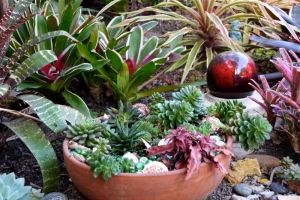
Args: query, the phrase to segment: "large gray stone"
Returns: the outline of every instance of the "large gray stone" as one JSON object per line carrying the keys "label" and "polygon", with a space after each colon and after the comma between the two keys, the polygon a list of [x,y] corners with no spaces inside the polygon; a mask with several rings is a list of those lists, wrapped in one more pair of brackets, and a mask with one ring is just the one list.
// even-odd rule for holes
{"label": "large gray stone", "polygon": [[233,191],[239,195],[245,196],[246,197],[250,195],[251,195],[252,191],[252,189],[248,184],[240,183],[242,184],[238,184],[234,185],[233,190]]}

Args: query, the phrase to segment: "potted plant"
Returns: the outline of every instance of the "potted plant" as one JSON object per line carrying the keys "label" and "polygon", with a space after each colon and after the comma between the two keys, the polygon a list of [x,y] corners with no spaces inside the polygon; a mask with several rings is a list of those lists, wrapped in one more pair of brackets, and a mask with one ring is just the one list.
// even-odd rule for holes
{"label": "potted plant", "polygon": [[[229,166],[231,158],[232,139],[231,135],[236,135],[236,139],[240,141],[245,149],[256,148],[268,138],[268,133],[272,128],[266,119],[259,116],[251,116],[243,111],[244,106],[237,102],[219,103],[208,108],[203,105],[203,99],[201,91],[192,85],[172,94],[173,100],[166,100],[160,93],[154,93],[151,97],[148,107],[142,104],[119,103],[119,109],[112,108],[108,109],[109,116],[101,119],[82,119],[72,120],[66,132],[67,137],[63,145],[63,153],[67,170],[73,182],[88,199],[204,199],[217,187],[222,180]],[[217,118],[212,116],[218,116],[222,121]]]}

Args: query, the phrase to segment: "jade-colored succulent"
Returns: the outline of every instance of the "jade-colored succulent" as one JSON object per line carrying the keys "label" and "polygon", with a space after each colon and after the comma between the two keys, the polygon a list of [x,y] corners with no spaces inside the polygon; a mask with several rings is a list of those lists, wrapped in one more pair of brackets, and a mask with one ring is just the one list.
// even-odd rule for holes
{"label": "jade-colored succulent", "polygon": [[[203,135],[207,135],[212,132],[211,127],[212,129],[212,125],[208,122],[204,121],[206,122],[204,122],[199,126],[197,126],[193,124],[188,123],[184,123],[180,126],[184,126],[186,129],[187,130],[192,132],[193,133],[198,133],[196,132],[203,134]],[[171,135],[171,132],[170,133]]]}
{"label": "jade-colored succulent", "polygon": [[190,103],[183,101],[178,101],[174,100],[172,101],[166,101],[165,103],[161,104],[162,103],[157,104],[157,106],[160,110],[158,116],[158,117],[160,121],[161,119],[164,130],[166,130],[170,128],[176,128],[183,124],[183,123],[187,123],[191,121],[194,116],[194,110]]}
{"label": "jade-colored succulent", "polygon": [[209,106],[208,110],[210,115],[213,115],[218,118],[221,122],[226,123],[228,123],[230,119],[231,119],[235,117],[237,113],[243,113],[246,107],[243,103],[236,100],[230,101],[229,100],[225,102],[214,103],[216,104]]}
{"label": "jade-colored succulent", "polygon": [[149,108],[152,115],[153,115],[159,112],[159,110],[157,106],[158,103],[164,103],[166,100],[161,94],[156,92],[156,93],[153,94],[149,99]]}
{"label": "jade-colored succulent", "polygon": [[114,129],[107,130],[110,135],[109,138],[110,144],[112,147],[112,152],[122,155],[127,152],[134,151],[136,150],[136,146],[140,143],[141,139],[141,137],[149,133],[150,132],[141,130],[142,124],[143,123],[136,122],[132,125],[127,124],[129,123],[122,124],[119,119],[115,121],[116,125],[116,128]]}
{"label": "jade-colored succulent", "polygon": [[88,158],[87,156],[87,161],[90,166],[92,171],[93,171],[93,177],[96,178],[102,173],[102,176],[103,180],[107,182],[110,177],[111,179],[112,173],[113,175],[117,175],[121,172],[120,165],[116,160],[116,158],[112,156],[108,155],[99,156],[98,154],[91,154]]}
{"label": "jade-colored succulent", "polygon": [[203,104],[204,101],[202,92],[196,87],[194,86],[189,86],[184,88],[183,88],[178,92],[172,93],[172,96],[174,100],[177,100],[182,102],[184,101],[190,103],[193,109],[193,114],[192,121],[195,122],[199,122],[199,117],[207,114],[207,109]]}
{"label": "jade-colored succulent", "polygon": [[272,128],[272,127],[266,118],[264,118],[259,115],[252,116],[247,112],[243,112],[242,114],[238,113],[237,112],[235,117],[229,120],[228,124],[229,128],[226,128],[225,131],[231,134],[236,136],[236,140],[240,142],[242,147],[246,150],[253,149],[258,149],[259,145],[263,144],[266,140],[270,139],[270,137],[269,133],[271,132]]}
{"label": "jade-colored succulent", "polygon": [[135,173],[136,171],[136,166],[132,159],[122,157],[118,157],[120,158],[117,158],[118,163],[119,161],[121,171],[125,173]]}
{"label": "jade-colored succulent", "polygon": [[122,124],[126,124],[126,123],[130,125],[131,124],[142,119],[144,116],[139,112],[138,108],[134,108],[131,103],[126,102],[124,103],[121,101],[119,101],[118,105],[118,109],[112,108],[108,108],[107,110],[111,117],[112,118],[108,120],[108,124],[115,128],[116,124],[116,120],[117,121]]}
{"label": "jade-colored succulent", "polygon": [[32,187],[30,186],[24,186],[25,181],[24,178],[16,178],[14,173],[5,174],[5,173],[0,175],[0,199],[3,200],[25,200],[38,199],[42,199],[43,195],[43,193],[39,193],[33,194],[31,191]]}
{"label": "jade-colored succulent", "polygon": [[95,142],[97,142],[93,140],[102,136],[102,133],[101,133],[103,125],[100,122],[100,121],[92,119],[82,119],[74,123],[73,125],[68,125],[68,130],[65,131],[67,137],[77,142],[82,145],[85,145],[90,146],[87,144],[91,144]]}
{"label": "jade-colored succulent", "polygon": [[111,150],[111,147],[109,143],[109,140],[99,137],[101,138],[98,138],[94,139],[98,142],[97,143],[93,143],[93,144],[89,146],[93,146],[95,147],[98,154],[101,155],[109,154]]}

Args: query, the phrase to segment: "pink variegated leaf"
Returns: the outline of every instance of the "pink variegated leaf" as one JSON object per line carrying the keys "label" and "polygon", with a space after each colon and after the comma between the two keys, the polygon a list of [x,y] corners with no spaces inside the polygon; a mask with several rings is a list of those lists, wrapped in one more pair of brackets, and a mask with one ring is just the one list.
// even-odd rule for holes
{"label": "pink variegated leaf", "polygon": [[270,87],[266,78],[264,75],[260,75],[260,79],[262,83],[263,88],[265,91],[269,89],[270,89]]}
{"label": "pink variegated leaf", "polygon": [[201,163],[201,154],[199,154],[199,151],[200,149],[198,145],[194,145],[189,147],[190,153],[190,155],[187,161],[187,174],[185,178],[185,180],[188,180],[192,175],[194,171],[199,170]]}
{"label": "pink variegated leaf", "polygon": [[279,48],[279,51],[280,53],[283,58],[284,63],[288,64],[290,69],[291,66],[293,66],[293,62],[288,53],[286,49],[284,48]]}
{"label": "pink variegated leaf", "polygon": [[300,59],[299,58],[294,51],[290,50],[289,51],[289,52],[294,58],[298,63],[299,65],[300,63]]}
{"label": "pink variegated leaf", "polygon": [[261,106],[263,109],[267,111],[268,109],[266,105],[254,98],[250,96],[247,97],[250,99]]}
{"label": "pink variegated leaf", "polygon": [[162,154],[168,152],[172,152],[173,150],[173,148],[174,144],[172,143],[168,143],[170,144],[160,146],[156,146],[149,148],[148,148],[144,150],[148,151],[148,155],[146,156],[150,157],[155,155]]}
{"label": "pink variegated leaf", "polygon": [[290,83],[292,83],[292,75],[291,70],[281,58],[275,58],[276,61],[272,60],[271,61],[277,69],[280,73],[281,72],[285,79]]}
{"label": "pink variegated leaf", "polygon": [[281,98],[287,103],[293,107],[293,108],[298,109],[300,108],[300,107],[295,101],[294,102],[290,96],[287,96],[279,92],[278,92],[271,90],[269,91],[275,94]]}

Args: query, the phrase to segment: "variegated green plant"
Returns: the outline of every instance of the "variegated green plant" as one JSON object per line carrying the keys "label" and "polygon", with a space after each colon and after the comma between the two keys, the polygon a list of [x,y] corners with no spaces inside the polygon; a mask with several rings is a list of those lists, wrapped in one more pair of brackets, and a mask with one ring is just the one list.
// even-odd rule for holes
{"label": "variegated green plant", "polygon": [[[109,32],[104,29],[100,29],[100,31],[104,31],[98,35],[100,36],[99,42],[100,48],[97,53],[92,53],[84,46],[80,44],[77,44],[80,54],[92,63],[97,63],[98,59],[102,59],[101,53],[104,53],[105,58],[109,61],[109,63],[97,71],[100,73],[99,77],[107,82],[107,86],[117,100],[121,100],[124,102],[133,102],[143,97],[148,96],[156,92],[161,92],[183,87],[184,85],[179,85],[165,86],[148,90],[140,91],[143,87],[161,75],[166,69],[154,76],[160,67],[167,62],[171,62],[178,59],[179,55],[184,49],[184,47],[178,45],[181,39],[181,34],[174,37],[169,37],[160,41],[158,37],[154,36],[148,39],[144,36],[145,32],[144,27],[147,30],[155,24],[149,22],[145,27],[137,26],[132,29],[129,34],[125,32],[119,27],[110,26]],[[128,35],[126,43],[121,43],[123,42],[119,39],[125,35]],[[203,80],[202,82],[192,83],[190,84],[198,85],[205,82]],[[122,21],[122,16],[117,20]],[[117,19],[113,19],[113,23],[115,23]]]}
{"label": "variegated green plant", "polygon": [[77,50],[76,43],[79,43],[91,50],[95,49],[98,41],[98,31],[102,17],[100,15],[112,5],[120,0],[115,0],[100,10],[96,16],[88,15],[84,15],[80,5],[82,0],[57,1],[47,0],[42,2],[36,1],[25,13],[33,13],[38,12],[31,21],[26,22],[23,26],[19,27],[10,44],[7,55],[9,56],[20,46],[25,43],[28,39],[42,35],[52,31],[64,31],[76,39],[71,40],[66,37],[61,36],[42,42],[29,51],[28,54],[32,55],[37,52],[47,50],[53,51],[58,58],[50,63],[48,63],[34,73],[27,79],[18,85],[18,90],[24,90],[26,89],[37,90],[45,95],[51,93],[55,93],[59,95],[46,96],[49,98],[62,95],[69,104],[88,116],[88,111],[82,99],[68,90],[73,78],[86,71],[91,72],[95,71],[97,68],[101,68],[106,62],[104,58],[96,63],[86,63],[84,59],[80,56]]}
{"label": "variegated green plant", "polygon": [[[128,19],[118,26],[127,24],[133,21],[146,21],[155,19],[160,20],[171,20],[180,21],[184,28],[167,33],[165,34],[171,38],[181,35],[185,35],[183,39],[180,43],[182,45],[186,45],[187,49],[184,53],[182,58],[173,64],[173,66],[167,71],[171,71],[185,65],[182,78],[182,82],[184,81],[188,73],[193,67],[202,66],[208,66],[208,65],[214,56],[221,52],[230,50],[239,51],[244,51],[246,44],[248,41],[248,34],[252,27],[246,23],[248,19],[259,19],[261,16],[255,13],[232,12],[237,5],[261,3],[260,1],[243,0],[231,1],[207,0],[193,0],[193,7],[189,7],[176,0],[169,0],[171,1],[162,2],[155,6],[142,9],[128,13]],[[228,32],[234,24],[230,24],[234,20],[240,20],[240,27],[245,27],[241,31],[244,33],[242,43],[230,38]],[[166,10],[165,7],[175,7],[179,8],[185,14],[181,15],[176,12]],[[153,11],[156,15],[146,16],[135,16],[145,11]],[[226,14],[226,12],[231,12],[230,14]]]}
{"label": "variegated green plant", "polygon": [[[270,26],[266,26],[260,29],[262,33],[260,37],[255,35],[251,36],[250,40],[257,42],[261,45],[266,46],[278,48],[283,48],[294,51],[294,52],[299,53],[300,51],[300,38],[299,40],[300,32],[300,2],[294,4],[290,9],[288,14],[283,10],[277,7],[268,5],[269,4],[263,4],[267,11],[268,11],[274,15],[269,15],[265,14],[263,21],[269,20],[271,21]],[[289,32],[287,34],[283,29],[283,27]]]}
{"label": "variegated green plant", "polygon": [[37,37],[43,34],[53,31],[66,31],[77,40],[70,40],[66,37],[60,36],[43,42],[39,44],[27,53],[31,54],[43,50],[52,50],[58,58],[57,60],[44,66],[25,81],[18,86],[19,90],[28,89],[39,89],[43,92],[61,92],[65,89],[68,89],[73,77],[84,71],[94,70],[90,63],[84,63],[84,61],[78,54],[76,44],[78,42],[91,46],[90,39],[91,35],[97,30],[97,25],[100,17],[95,17],[91,15],[84,17],[80,6],[81,0],[70,1],[68,4],[64,1],[57,2],[48,0],[41,5],[37,5],[33,4],[27,12],[32,13],[39,11],[42,14],[36,14],[32,21],[28,21],[16,31],[8,51],[8,55],[24,43],[30,38]]}
{"label": "variegated green plant", "polygon": [[[35,121],[43,121],[54,133],[59,133],[67,127],[67,125],[62,115],[54,104],[46,98],[35,95],[20,95],[17,97],[11,93],[18,85],[32,74],[41,68],[57,59],[53,51],[49,50],[42,50],[30,55],[27,54],[30,49],[41,42],[57,36],[68,37],[74,40],[74,38],[66,32],[63,31],[49,32],[28,41],[18,48],[15,51],[10,57],[6,57],[6,51],[13,33],[20,25],[34,16],[33,14],[26,17],[22,17],[23,12],[32,1],[23,0],[18,4],[10,8],[0,21],[0,102],[1,106],[0,110],[1,114],[0,122],[12,130],[27,146],[32,152],[40,166],[43,177],[43,188],[44,192],[48,192],[52,190],[56,190],[59,184],[59,168],[57,159],[54,151],[45,134]],[[19,99],[23,100],[35,110],[40,119],[34,117],[23,112],[9,109],[10,104]],[[16,118],[10,117],[8,118],[6,113],[13,114]],[[3,129],[0,132],[3,133]]]}

